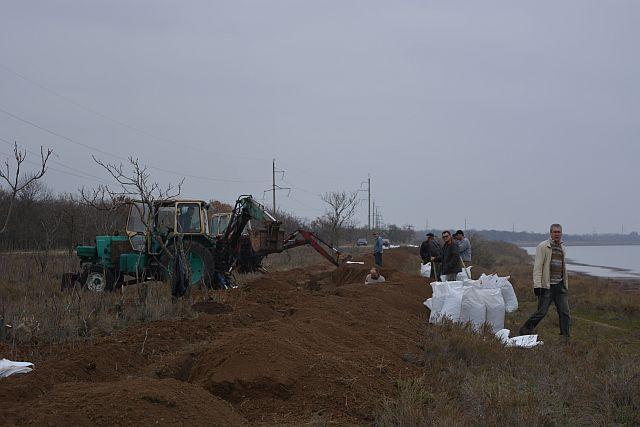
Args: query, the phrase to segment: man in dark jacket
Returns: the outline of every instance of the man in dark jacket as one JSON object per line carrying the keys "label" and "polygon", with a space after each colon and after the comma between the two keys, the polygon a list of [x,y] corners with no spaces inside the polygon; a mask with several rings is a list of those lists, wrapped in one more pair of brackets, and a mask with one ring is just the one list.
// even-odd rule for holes
{"label": "man in dark jacket", "polygon": [[440,256],[431,258],[433,261],[442,262],[442,275],[445,275],[447,281],[455,281],[457,274],[462,271],[459,250],[457,243],[453,240],[450,232],[446,230],[442,232],[442,237],[445,243],[442,248]]}
{"label": "man in dark jacket", "polygon": [[436,257],[440,255],[441,247],[437,240],[435,238],[433,233],[426,233],[427,240],[421,243],[420,250],[420,255],[423,264],[430,262],[432,262],[431,277],[437,278],[436,274],[441,271],[441,267],[439,263],[430,260],[432,257]]}

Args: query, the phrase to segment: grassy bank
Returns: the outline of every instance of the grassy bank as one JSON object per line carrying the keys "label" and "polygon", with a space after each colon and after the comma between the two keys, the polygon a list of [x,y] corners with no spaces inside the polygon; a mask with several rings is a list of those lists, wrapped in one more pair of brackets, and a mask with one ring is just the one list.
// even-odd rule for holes
{"label": "grassy bank", "polygon": [[[474,334],[465,326],[450,324],[426,327],[422,353],[413,357],[423,368],[423,376],[398,380],[396,396],[384,397],[376,414],[376,424],[384,426],[397,425],[515,425],[640,424],[640,367],[637,363],[640,341],[638,320],[640,312],[640,295],[613,282],[581,275],[572,275],[570,283],[570,302],[573,318],[571,343],[565,346],[558,334],[558,318],[553,306],[537,330],[545,344],[533,349],[505,349],[490,333]],[[525,251],[512,244],[475,240],[473,244],[477,267],[474,276],[484,272],[511,276],[520,304],[518,312],[507,315],[506,326],[514,333],[535,309],[536,301],[532,291],[531,259]]]}

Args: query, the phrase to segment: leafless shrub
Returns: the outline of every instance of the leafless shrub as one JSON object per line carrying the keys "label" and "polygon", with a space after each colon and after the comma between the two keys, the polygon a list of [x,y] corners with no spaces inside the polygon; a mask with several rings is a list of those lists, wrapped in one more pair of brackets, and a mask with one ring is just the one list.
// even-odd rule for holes
{"label": "leafless shrub", "polygon": [[18,149],[17,143],[14,143],[15,172],[13,172],[8,159],[5,162],[5,167],[0,169],[0,177],[9,185],[9,204],[2,227],[0,230],[0,235],[6,232],[8,225],[10,221],[14,204],[18,195],[25,190],[27,190],[35,185],[34,183],[40,179],[45,175],[47,163],[50,156],[53,152],[51,149],[47,149],[46,155],[43,148],[41,146],[41,166],[39,170],[26,175],[21,173],[21,168],[22,164],[26,159],[26,151],[22,151]]}

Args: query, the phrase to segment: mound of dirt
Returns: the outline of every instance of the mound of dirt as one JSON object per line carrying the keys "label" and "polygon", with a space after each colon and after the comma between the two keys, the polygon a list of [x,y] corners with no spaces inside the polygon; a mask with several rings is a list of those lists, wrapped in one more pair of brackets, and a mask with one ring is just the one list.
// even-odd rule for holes
{"label": "mound of dirt", "polygon": [[[421,302],[431,294],[426,280],[418,276],[414,255],[408,251],[385,251],[383,274],[388,282],[374,285],[363,285],[370,265],[344,265],[337,269],[322,260],[315,266],[275,272],[255,277],[245,287],[224,291],[191,292],[197,317],[138,324],[94,340],[74,343],[73,347],[55,348],[42,360],[36,361],[36,370],[23,376],[4,379],[0,385],[0,423],[71,424],[211,424],[238,425],[246,420],[250,423],[302,425],[320,420],[325,423],[354,424],[371,423],[373,412],[384,396],[394,394],[397,379],[419,374],[419,368],[403,359],[406,354],[418,352],[428,314]],[[17,408],[27,408],[22,415]]]}
{"label": "mound of dirt", "polygon": [[192,309],[198,312],[210,314],[217,314],[226,313],[232,310],[230,306],[213,301],[204,301],[202,302],[198,302],[192,305]]}
{"label": "mound of dirt", "polygon": [[19,405],[3,422],[11,424],[62,425],[121,425],[125,424],[196,425],[238,426],[247,424],[246,420],[234,410],[230,404],[214,396],[197,386],[171,379],[162,380],[146,378],[139,378],[132,380],[97,384],[83,383],[64,383],[56,386],[26,411]]}

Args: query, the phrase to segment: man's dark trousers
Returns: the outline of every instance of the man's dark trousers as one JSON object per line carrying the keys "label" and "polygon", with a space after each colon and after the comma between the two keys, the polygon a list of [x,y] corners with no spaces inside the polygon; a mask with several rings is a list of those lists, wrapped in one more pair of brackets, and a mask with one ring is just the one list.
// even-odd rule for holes
{"label": "man's dark trousers", "polygon": [[380,266],[382,266],[382,252],[374,252],[374,255],[375,265]]}
{"label": "man's dark trousers", "polygon": [[442,265],[441,263],[437,263],[434,261],[432,261],[431,264],[432,265],[431,272],[431,277],[437,279],[435,280],[439,280],[440,279],[438,274],[441,274],[442,272]]}
{"label": "man's dark trousers", "polygon": [[568,302],[568,291],[563,281],[549,287],[550,289],[539,288],[538,303],[537,311],[531,315],[531,316],[520,329],[520,335],[527,335],[531,334],[540,321],[545,317],[552,301],[554,302],[558,313],[561,334],[568,337],[571,320]]}

